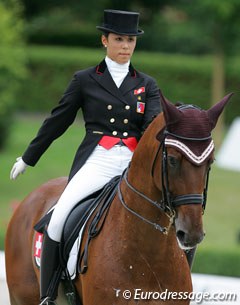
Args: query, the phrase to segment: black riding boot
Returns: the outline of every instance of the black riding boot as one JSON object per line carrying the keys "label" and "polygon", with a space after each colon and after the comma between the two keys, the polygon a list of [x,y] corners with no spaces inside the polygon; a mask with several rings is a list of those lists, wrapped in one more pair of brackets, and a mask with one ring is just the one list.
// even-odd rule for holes
{"label": "black riding boot", "polygon": [[197,247],[195,247],[189,250],[185,250],[185,252],[187,259],[190,269],[191,271],[193,263],[195,255],[195,254]]}
{"label": "black riding boot", "polygon": [[42,253],[41,254],[40,279],[40,305],[51,305],[55,304],[54,301],[57,297],[58,291],[58,286],[61,278],[62,270],[61,266],[59,263],[59,242],[54,241],[49,237],[47,232],[45,232],[44,236]]}

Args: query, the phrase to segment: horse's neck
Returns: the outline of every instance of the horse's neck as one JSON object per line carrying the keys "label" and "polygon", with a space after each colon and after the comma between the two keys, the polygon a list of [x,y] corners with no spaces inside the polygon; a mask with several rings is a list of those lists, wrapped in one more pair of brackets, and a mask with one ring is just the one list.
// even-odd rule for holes
{"label": "horse's neck", "polygon": [[[158,199],[161,194],[159,187],[157,187],[154,181],[152,174],[152,169],[155,157],[160,143],[156,138],[156,134],[163,128],[164,124],[163,115],[161,114],[151,123],[143,135],[134,153],[128,173],[128,178],[130,183],[146,195],[154,200]],[[161,175],[159,174],[158,180],[161,180]]]}
{"label": "horse's neck", "polygon": [[[156,135],[164,125],[162,122],[162,117],[155,119],[144,134],[134,154],[127,176],[128,181],[135,189],[154,201],[160,202],[162,198],[161,190],[157,186],[152,175],[152,167],[159,145],[159,141],[156,140]],[[147,200],[135,192],[123,181],[121,187],[124,199],[129,207],[140,215],[154,223],[156,223],[167,227],[169,224],[169,219],[163,211],[154,206]],[[162,239],[166,241],[166,237],[159,231],[155,229],[153,225],[149,224],[143,220],[141,220],[126,210],[127,216],[129,221],[123,221],[123,227],[125,224],[126,229],[136,233],[144,240],[144,244],[148,243],[151,247],[156,244],[155,237],[159,240]],[[161,179],[161,173],[158,174],[158,179]],[[161,181],[157,184],[161,186]],[[149,236],[155,236],[153,238],[149,238]],[[141,242],[140,238],[139,242]]]}
{"label": "horse's neck", "polygon": [[[144,259],[150,260],[152,266],[158,265],[161,261],[166,263],[170,258],[178,247],[173,227],[171,227],[167,235],[157,229],[154,224],[157,224],[162,227],[168,228],[169,224],[169,218],[160,210],[152,205],[146,200],[131,190],[123,180],[120,186],[125,204],[132,210],[140,216],[135,215],[120,204],[116,205],[116,212],[118,219],[118,225],[116,229],[118,238],[123,246],[122,247],[131,250],[136,256],[140,255]],[[128,252],[126,251],[121,252],[121,257],[128,259]],[[160,252],[162,256],[155,255]]]}

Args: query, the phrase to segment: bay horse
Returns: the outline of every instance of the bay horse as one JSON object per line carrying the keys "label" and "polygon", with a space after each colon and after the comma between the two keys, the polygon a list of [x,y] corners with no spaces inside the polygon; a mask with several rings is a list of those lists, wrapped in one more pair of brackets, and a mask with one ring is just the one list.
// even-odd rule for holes
{"label": "bay horse", "polygon": [[[220,115],[232,94],[230,94],[206,111],[191,105],[185,105],[177,107],[161,97],[163,111],[151,123],[143,134],[135,151],[129,167],[119,182],[118,191],[110,207],[101,232],[89,245],[88,266],[87,273],[76,276],[74,284],[83,305],[105,305],[142,304],[147,301],[149,305],[162,304],[190,304],[188,293],[192,292],[191,273],[184,250],[193,248],[203,240],[204,234],[202,216],[206,201],[207,182],[209,169],[214,157],[214,146],[211,134]],[[10,297],[11,305],[39,305],[39,270],[33,261],[33,252],[34,226],[57,201],[67,182],[67,178],[58,178],[43,184],[24,199],[16,210],[9,224],[6,236],[5,250],[7,281]],[[59,289],[58,304],[67,304]]]}

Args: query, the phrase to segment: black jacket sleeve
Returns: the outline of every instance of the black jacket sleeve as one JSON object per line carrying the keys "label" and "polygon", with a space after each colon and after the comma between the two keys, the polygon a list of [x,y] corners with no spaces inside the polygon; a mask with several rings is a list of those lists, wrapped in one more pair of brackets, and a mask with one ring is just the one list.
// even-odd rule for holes
{"label": "black jacket sleeve", "polygon": [[44,121],[38,132],[36,137],[32,140],[22,157],[24,162],[29,165],[34,166],[53,141],[62,135],[73,122],[81,105],[81,87],[76,73],[73,78],[59,102],[58,106],[53,109],[50,116]]}
{"label": "black jacket sleeve", "polygon": [[149,85],[149,87],[147,91],[146,102],[146,109],[144,115],[142,129],[142,131],[144,131],[152,121],[154,117],[158,115],[162,110],[160,98],[160,95],[158,86],[156,82],[153,78],[150,78]]}

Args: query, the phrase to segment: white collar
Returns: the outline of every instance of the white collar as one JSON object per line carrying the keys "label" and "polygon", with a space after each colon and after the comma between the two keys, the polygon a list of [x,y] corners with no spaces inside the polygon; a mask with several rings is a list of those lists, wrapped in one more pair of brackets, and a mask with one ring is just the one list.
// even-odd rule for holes
{"label": "white collar", "polygon": [[129,71],[129,60],[127,63],[123,64],[119,64],[108,57],[106,55],[105,60],[106,64],[109,71],[115,83],[118,88],[120,87],[124,79],[128,73]]}
{"label": "white collar", "polygon": [[112,71],[116,72],[123,73],[128,73],[129,69],[129,67],[130,61],[126,62],[128,63],[120,64],[114,61],[107,56],[106,55],[105,59],[108,69],[111,73]]}

